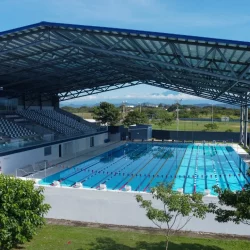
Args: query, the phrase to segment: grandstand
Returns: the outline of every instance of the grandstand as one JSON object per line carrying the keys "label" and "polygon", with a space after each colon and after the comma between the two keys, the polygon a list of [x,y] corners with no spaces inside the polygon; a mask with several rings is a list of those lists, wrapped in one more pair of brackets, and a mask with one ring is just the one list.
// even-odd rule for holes
{"label": "grandstand", "polygon": [[32,165],[36,161],[51,160],[70,155],[96,145],[104,144],[108,137],[107,129],[90,123],[59,108],[59,102],[85,96],[141,84],[146,84],[239,106],[241,110],[240,132],[239,141],[247,145],[248,109],[250,102],[249,86],[250,82],[250,43],[238,41],[132,30],[44,22],[11,30],[0,32],[0,103],[4,108],[0,113],[0,124],[1,142],[0,146],[1,170],[10,174],[17,166],[11,156],[7,162],[6,155],[13,155],[22,152],[22,160],[27,150],[38,150],[33,162],[14,160],[23,166]]}
{"label": "grandstand", "polygon": [[8,120],[1,117],[0,118],[0,132],[2,137],[5,136],[15,139],[13,138],[19,138],[36,136],[36,133],[11,121]]}
{"label": "grandstand", "polygon": [[[20,138],[18,139],[29,137],[29,138],[41,136],[45,133],[54,133],[57,137],[63,136],[65,139],[65,136],[76,136],[89,134],[93,134],[98,131],[100,127],[94,124],[82,120],[82,122],[73,118],[71,115],[64,111],[61,113],[59,109],[55,110],[51,109],[43,110],[39,110],[21,109],[9,114],[5,114],[0,116],[0,129],[1,137],[4,138],[15,139]],[[40,126],[40,133],[38,132],[32,131],[32,129],[38,127],[36,126]],[[27,128],[29,124],[33,125],[29,128]]]}

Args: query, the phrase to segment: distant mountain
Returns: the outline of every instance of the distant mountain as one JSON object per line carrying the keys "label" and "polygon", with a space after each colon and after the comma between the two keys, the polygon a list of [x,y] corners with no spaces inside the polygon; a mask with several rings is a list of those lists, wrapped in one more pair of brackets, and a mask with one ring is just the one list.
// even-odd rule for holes
{"label": "distant mountain", "polygon": [[83,104],[79,104],[67,103],[61,102],[60,105],[60,107],[64,107],[67,106],[75,108],[79,108],[79,107],[83,106]]}
{"label": "distant mountain", "polygon": [[[175,103],[173,102],[170,103],[170,102],[158,100],[159,101],[153,100],[149,102],[147,101],[142,101],[138,102],[138,100],[131,100],[126,102],[125,102],[127,106],[137,106],[141,104],[142,105],[152,106],[159,105],[160,103],[168,105],[171,105]],[[60,103],[60,107],[68,106],[76,108],[78,108],[82,106],[86,106],[90,107],[99,106],[100,103],[95,101],[96,102],[81,102],[73,101],[71,102],[62,102]],[[188,101],[180,103],[183,105],[188,106],[204,107],[211,106],[211,103],[192,103],[189,101],[190,102],[186,102]],[[233,105],[221,103],[214,103],[213,106],[235,109],[239,109],[239,107]],[[109,102],[113,104],[117,107],[121,106],[123,102],[122,101],[112,100],[107,100],[107,102]]]}
{"label": "distant mountain", "polygon": [[[221,107],[233,109],[239,109],[240,107],[234,105],[226,104],[214,104],[213,106]],[[193,106],[204,107],[211,106],[211,104],[204,104],[200,103],[202,104],[193,104]]]}

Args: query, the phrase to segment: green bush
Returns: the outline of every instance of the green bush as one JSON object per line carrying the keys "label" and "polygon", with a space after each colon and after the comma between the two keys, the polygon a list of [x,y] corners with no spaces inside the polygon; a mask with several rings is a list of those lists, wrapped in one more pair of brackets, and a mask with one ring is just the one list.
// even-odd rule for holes
{"label": "green bush", "polygon": [[218,125],[215,123],[208,123],[210,124],[205,124],[204,126],[206,131],[211,130],[213,130],[218,129]]}
{"label": "green bush", "polygon": [[233,132],[233,130],[231,129],[226,129],[225,132]]}
{"label": "green bush", "polygon": [[42,188],[34,188],[34,181],[26,181],[14,178],[0,174],[0,249],[4,249],[7,250],[22,244],[26,241],[31,240],[37,229],[45,224],[45,221],[43,217],[48,211],[50,207],[48,204],[44,204],[44,197]]}

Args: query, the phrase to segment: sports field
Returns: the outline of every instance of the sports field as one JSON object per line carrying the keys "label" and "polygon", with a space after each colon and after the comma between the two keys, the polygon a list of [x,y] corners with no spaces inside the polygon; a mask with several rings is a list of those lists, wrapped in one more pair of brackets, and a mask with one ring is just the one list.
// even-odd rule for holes
{"label": "sports field", "polygon": [[[205,129],[204,125],[210,123],[209,121],[186,121],[180,120],[179,123],[179,131],[204,131]],[[216,123],[218,127],[217,129],[210,130],[208,131],[221,132],[239,132],[240,130],[240,126],[239,122],[214,122]],[[177,123],[175,120],[171,125],[162,127],[162,128],[157,125],[152,123],[153,129],[173,130],[176,131],[177,129]],[[80,113],[73,113],[85,119],[93,119],[93,113],[87,112],[84,112]]]}
{"label": "sports field", "polygon": [[[204,125],[210,123],[206,121],[181,121],[180,119],[179,124],[179,131],[204,131],[205,129]],[[229,130],[232,130],[228,132],[239,132],[240,130],[240,126],[239,122],[214,122],[217,124],[218,128],[219,129],[210,130],[208,131],[221,132],[225,132]],[[177,130],[177,124],[175,120],[170,126],[166,126],[162,128],[165,130]],[[158,125],[152,124],[153,125],[153,129],[161,129]]]}

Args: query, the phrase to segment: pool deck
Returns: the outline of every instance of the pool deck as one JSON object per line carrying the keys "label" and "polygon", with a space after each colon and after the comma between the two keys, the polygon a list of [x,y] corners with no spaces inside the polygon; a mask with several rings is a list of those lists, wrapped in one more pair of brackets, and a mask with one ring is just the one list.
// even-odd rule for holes
{"label": "pool deck", "polygon": [[99,155],[106,152],[125,144],[127,142],[123,141],[117,141],[115,142],[110,142],[103,145],[98,146],[76,153],[72,158],[72,154],[71,156],[63,157],[48,163],[50,165],[46,169],[27,176],[28,178],[41,179],[66,169],[64,168],[70,168],[80,163],[90,159]]}
{"label": "pool deck", "polygon": [[250,156],[242,147],[237,144],[230,144],[230,145],[245,162],[249,165],[250,163]]}

